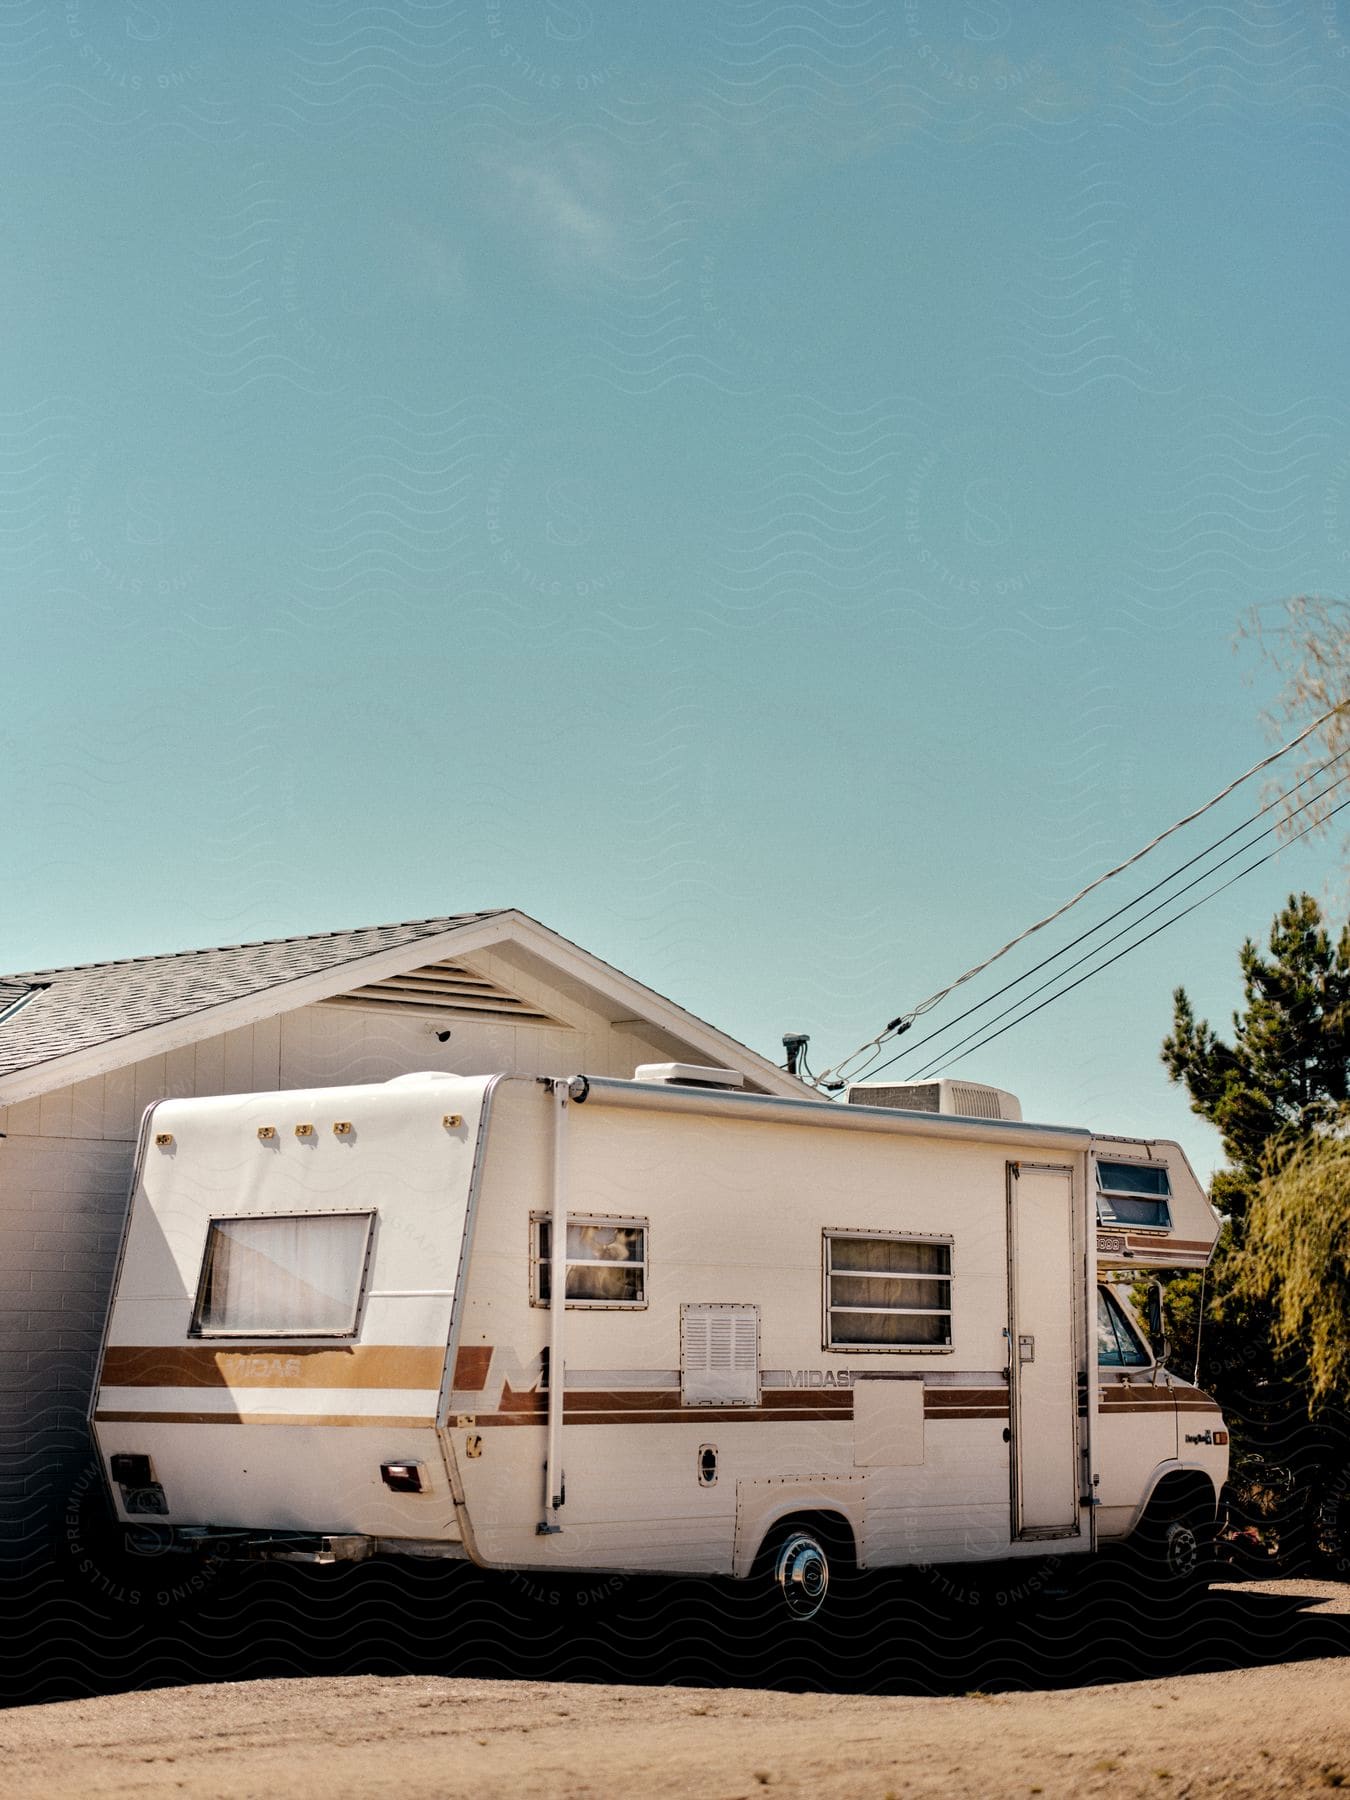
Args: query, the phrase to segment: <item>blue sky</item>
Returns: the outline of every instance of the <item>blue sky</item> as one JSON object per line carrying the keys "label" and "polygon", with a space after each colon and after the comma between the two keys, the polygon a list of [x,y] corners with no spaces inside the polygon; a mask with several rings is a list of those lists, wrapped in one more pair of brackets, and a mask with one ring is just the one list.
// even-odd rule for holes
{"label": "blue sky", "polygon": [[[1343,594],[1350,555],[1350,431],[1344,334],[1350,22],[1346,1],[1163,7],[921,0],[639,8],[590,0],[194,9],[171,0],[59,0],[0,26],[6,169],[0,555],[5,631],[3,953],[11,970],[514,903],[766,1051],[793,1027],[830,1063],[1249,765],[1264,749],[1272,677],[1232,640],[1243,610],[1301,591]],[[1336,844],[1300,846],[959,1068],[1020,1092],[1031,1115],[1182,1139],[1206,1168],[1216,1149],[1156,1060],[1177,981],[1217,1020],[1235,1004],[1235,949],[1293,887],[1335,890]],[[1241,796],[1094,904],[1091,921],[1246,815]]]}

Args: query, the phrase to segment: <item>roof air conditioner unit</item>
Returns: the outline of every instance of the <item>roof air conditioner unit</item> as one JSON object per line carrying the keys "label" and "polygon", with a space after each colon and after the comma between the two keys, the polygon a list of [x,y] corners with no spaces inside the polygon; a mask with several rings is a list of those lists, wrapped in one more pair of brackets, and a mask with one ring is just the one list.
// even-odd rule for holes
{"label": "roof air conditioner unit", "polygon": [[947,1079],[916,1083],[854,1083],[847,1089],[846,1098],[849,1103],[917,1112],[1009,1121],[1022,1121],[1021,1104],[1012,1093],[988,1085]]}
{"label": "roof air conditioner unit", "polygon": [[740,1089],[744,1087],[744,1076],[736,1070],[676,1062],[640,1065],[635,1069],[634,1080],[645,1083],[714,1088]]}

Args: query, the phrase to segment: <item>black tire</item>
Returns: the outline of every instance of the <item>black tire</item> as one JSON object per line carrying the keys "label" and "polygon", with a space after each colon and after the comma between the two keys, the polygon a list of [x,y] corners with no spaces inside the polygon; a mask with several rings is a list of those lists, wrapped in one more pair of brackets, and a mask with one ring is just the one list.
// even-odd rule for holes
{"label": "black tire", "polygon": [[1203,1597],[1216,1571],[1216,1522],[1193,1506],[1160,1500],[1151,1506],[1130,1540],[1132,1574],[1137,1576],[1149,1600],[1166,1605]]}

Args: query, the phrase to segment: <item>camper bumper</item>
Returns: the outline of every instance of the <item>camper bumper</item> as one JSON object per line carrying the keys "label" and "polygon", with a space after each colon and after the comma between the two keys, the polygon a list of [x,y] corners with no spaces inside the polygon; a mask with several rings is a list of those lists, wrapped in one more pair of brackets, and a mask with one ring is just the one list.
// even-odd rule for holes
{"label": "camper bumper", "polygon": [[324,1534],[281,1532],[260,1533],[242,1530],[184,1527],[173,1532],[173,1549],[244,1560],[300,1562],[324,1566],[342,1562],[360,1562],[375,1554],[379,1540],[359,1534]]}
{"label": "camper bumper", "polygon": [[466,1553],[462,1542],[436,1539],[403,1539],[351,1533],[321,1533],[204,1526],[174,1528],[168,1550],[245,1561],[290,1562],[327,1566],[342,1562],[360,1562],[376,1556],[389,1555],[441,1560],[465,1560]]}

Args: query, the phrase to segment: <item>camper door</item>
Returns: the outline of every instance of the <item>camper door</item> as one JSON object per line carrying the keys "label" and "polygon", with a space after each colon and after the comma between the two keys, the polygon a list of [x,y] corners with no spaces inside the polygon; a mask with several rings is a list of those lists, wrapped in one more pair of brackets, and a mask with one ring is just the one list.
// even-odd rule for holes
{"label": "camper door", "polygon": [[1082,1324],[1079,1305],[1081,1246],[1076,1224],[1073,1170],[1069,1165],[1037,1165],[1025,1162],[1008,1164],[1009,1329],[1012,1537],[1021,1540],[1075,1536],[1079,1531],[1079,1371],[1085,1368],[1081,1352]]}

